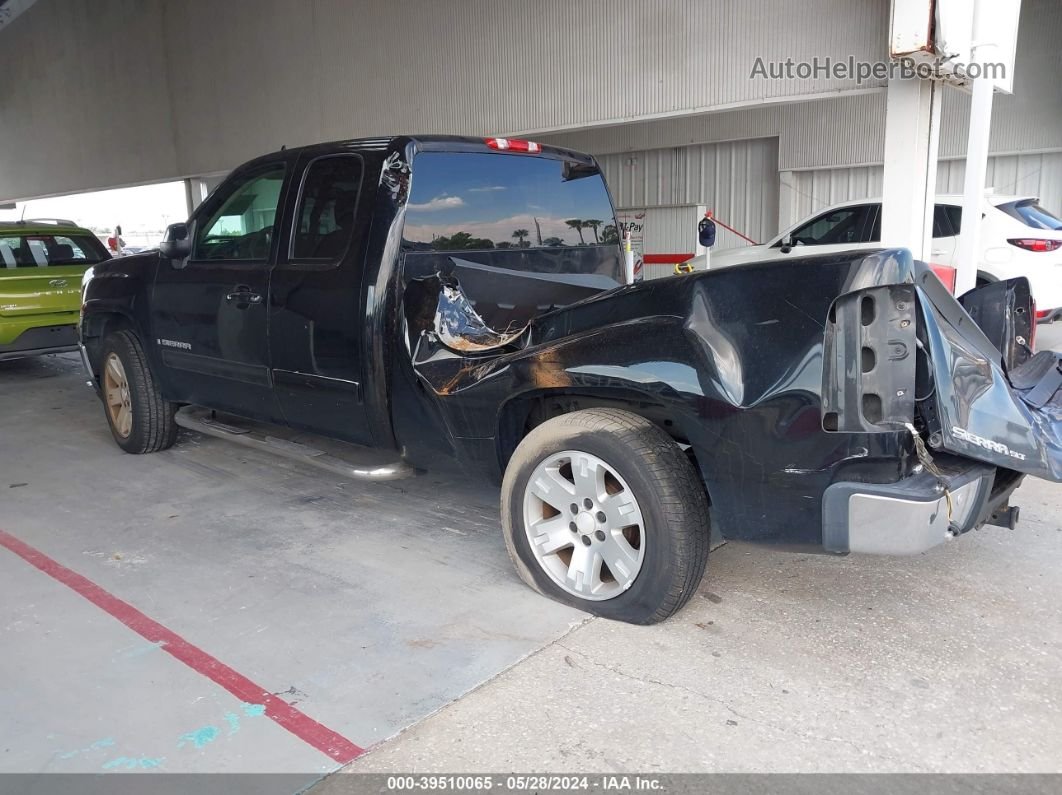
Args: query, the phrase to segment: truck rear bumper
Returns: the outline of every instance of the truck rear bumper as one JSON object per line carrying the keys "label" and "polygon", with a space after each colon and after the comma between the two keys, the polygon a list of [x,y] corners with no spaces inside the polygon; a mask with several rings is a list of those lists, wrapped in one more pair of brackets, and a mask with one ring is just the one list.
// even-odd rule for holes
{"label": "truck rear bumper", "polygon": [[887,555],[912,555],[920,553],[984,523],[998,506],[1005,502],[1020,480],[1016,479],[1004,489],[993,490],[997,469],[990,466],[972,465],[963,470],[945,475],[946,490],[938,478],[924,471],[893,483],[875,484],[844,481],[835,483],[825,490],[823,502],[823,544],[826,550],[842,554],[850,552]]}

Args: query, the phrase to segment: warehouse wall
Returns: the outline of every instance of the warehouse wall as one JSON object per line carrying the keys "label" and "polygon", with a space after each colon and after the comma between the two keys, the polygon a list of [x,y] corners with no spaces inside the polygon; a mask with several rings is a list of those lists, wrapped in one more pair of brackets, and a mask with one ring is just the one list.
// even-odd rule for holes
{"label": "warehouse wall", "polygon": [[[824,206],[849,199],[880,196],[883,170],[885,107],[884,88],[827,99],[583,130],[542,137],[544,141],[593,153],[611,166],[627,155],[650,164],[654,162],[653,151],[666,152],[668,158],[682,160],[679,149],[688,149],[690,158],[704,145],[770,137],[776,138],[779,193],[776,217],[734,214],[748,224],[750,236],[761,241]],[[1050,209],[1062,213],[1062,93],[1056,85],[1062,70],[1062,4],[1054,0],[1024,0],[1013,94],[995,96],[987,183],[1000,191],[1038,194]],[[953,160],[965,154],[969,96],[957,88],[945,87],[942,102],[938,184],[941,191],[961,191],[962,162]],[[691,201],[712,204],[719,187],[708,182],[688,192]],[[761,180],[758,171],[732,171],[734,180]],[[645,204],[653,204],[656,196],[646,195]],[[731,222],[721,208],[718,217]]]}
{"label": "warehouse wall", "polygon": [[778,137],[779,166],[782,170],[837,164],[852,164],[882,161],[885,89],[874,89],[835,98],[652,121],[539,136],[542,141],[597,154],[610,154],[642,149],[672,147],[750,138]]}
{"label": "warehouse wall", "polygon": [[[481,133],[549,131],[680,115],[856,90],[855,79],[750,80],[755,56],[803,59],[829,54],[875,60],[885,58],[888,0],[806,0],[795,15],[789,0],[538,0],[532,3],[509,0],[365,0],[311,0],[294,4],[288,0],[41,0],[5,29],[0,44],[0,141],[0,200],[220,171],[281,145],[398,131]],[[45,150],[50,154],[32,165],[15,153]]]}
{"label": "warehouse wall", "polygon": [[[224,171],[254,155],[286,145],[392,131],[515,132],[564,131],[551,139],[601,154],[777,137],[779,171],[881,163],[885,93],[880,86],[829,79],[766,81],[749,77],[755,57],[807,59],[817,55],[875,60],[885,58],[889,0],[807,0],[795,15],[788,0],[537,0],[436,0],[432,5],[412,0],[307,0],[301,3],[278,0],[40,0],[0,33],[0,201]],[[1055,0],[1024,0],[1014,97],[998,97],[991,146],[997,154],[1062,150],[1062,97],[1055,78],[1062,67],[1062,4]],[[965,94],[947,90],[940,153],[951,157],[964,147]]]}

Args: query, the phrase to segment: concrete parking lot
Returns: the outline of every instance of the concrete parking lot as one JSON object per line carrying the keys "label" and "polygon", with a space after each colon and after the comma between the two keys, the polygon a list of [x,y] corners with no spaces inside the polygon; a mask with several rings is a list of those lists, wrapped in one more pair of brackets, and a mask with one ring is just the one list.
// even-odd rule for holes
{"label": "concrete parking lot", "polygon": [[[590,619],[529,592],[512,571],[497,529],[497,492],[447,471],[389,483],[356,483],[187,432],[170,452],[131,457],[117,450],[74,356],[0,363],[0,541],[0,648],[0,715],[0,771],[280,771],[303,774],[304,786],[330,771],[1059,771],[1062,767],[1062,488],[1028,479],[1014,498],[1023,515],[1019,529],[985,528],[914,559],[842,558],[731,543],[713,552],[706,578],[692,603],[668,623],[646,628]],[[1062,328],[1041,330],[1041,344],[1061,347]]]}

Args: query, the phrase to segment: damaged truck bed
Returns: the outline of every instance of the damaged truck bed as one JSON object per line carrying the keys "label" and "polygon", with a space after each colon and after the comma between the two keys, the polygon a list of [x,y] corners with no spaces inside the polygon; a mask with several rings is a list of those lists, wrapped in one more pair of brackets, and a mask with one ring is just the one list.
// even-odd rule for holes
{"label": "damaged truck bed", "polygon": [[[237,169],[185,224],[171,226],[161,250],[98,265],[86,281],[80,340],[92,379],[133,371],[131,427],[115,422],[111,380],[102,389],[114,439],[130,453],[150,452],[174,443],[173,411],[188,403],[399,453],[413,466],[430,469],[457,461],[470,472],[502,481],[502,533],[520,577],[554,599],[609,617],[646,624],[674,613],[697,588],[707,560],[709,526],[726,537],[809,543],[834,553],[915,554],[990,522],[1014,527],[1018,511],[1007,502],[1024,475],[1062,481],[1062,377],[1058,353],[1033,354],[1034,312],[1025,280],[993,284],[955,300],[930,270],[903,249],[852,252],[731,268],[625,285],[617,222],[600,170],[590,156],[524,141],[433,136],[350,141],[276,152]],[[267,177],[279,183],[261,195],[278,196],[274,226],[219,240],[208,232]]]}
{"label": "damaged truck bed", "polygon": [[1012,525],[1017,515],[1006,503],[1024,474],[1062,481],[1062,396],[1058,354],[1044,351],[1033,358],[1028,341],[1034,327],[1026,284],[996,284],[984,290],[1007,295],[1005,306],[973,292],[962,303],[1001,319],[993,342],[927,268],[903,250],[809,258],[786,266],[754,265],[619,288],[535,318],[519,329],[491,330],[476,312],[453,272],[418,280],[407,301],[407,341],[413,375],[428,391],[450,439],[490,439],[504,456],[530,424],[569,410],[599,405],[634,405],[689,450],[711,499],[712,519],[724,536],[819,542],[833,552],[916,553],[988,522]]}

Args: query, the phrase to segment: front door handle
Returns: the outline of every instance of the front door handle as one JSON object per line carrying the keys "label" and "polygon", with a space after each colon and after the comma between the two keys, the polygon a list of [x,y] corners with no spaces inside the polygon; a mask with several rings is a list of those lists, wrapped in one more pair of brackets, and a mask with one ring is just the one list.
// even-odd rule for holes
{"label": "front door handle", "polygon": [[235,303],[238,308],[245,308],[252,304],[257,304],[261,303],[263,299],[262,295],[252,291],[250,287],[243,285],[237,285],[232,292],[226,295],[226,302]]}

